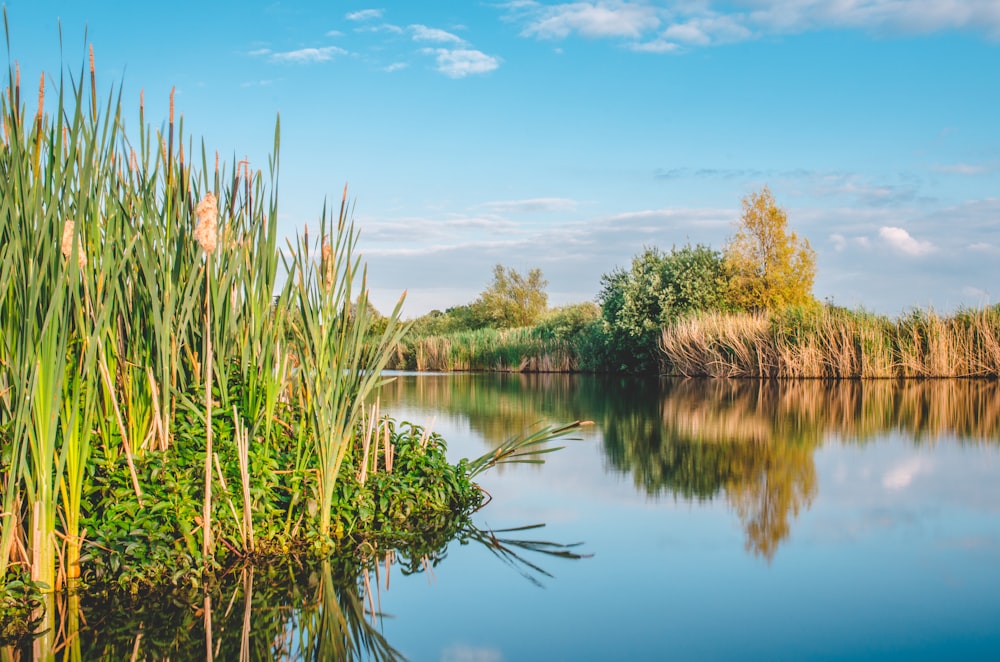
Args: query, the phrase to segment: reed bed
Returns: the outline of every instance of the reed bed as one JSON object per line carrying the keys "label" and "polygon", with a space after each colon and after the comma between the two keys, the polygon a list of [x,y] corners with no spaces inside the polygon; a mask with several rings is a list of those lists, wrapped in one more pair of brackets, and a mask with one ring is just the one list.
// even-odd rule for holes
{"label": "reed bed", "polygon": [[0,595],[29,583],[44,590],[107,582],[132,592],[164,582],[198,585],[233,559],[301,550],[327,551],[369,528],[391,533],[448,517],[461,519],[483,499],[462,469],[444,461],[443,441],[414,426],[398,426],[369,408],[384,367],[407,330],[399,316],[401,301],[386,319],[377,319],[368,301],[366,267],[355,251],[358,237],[345,187],[339,206],[324,207],[317,223],[281,247],[277,235],[280,122],[275,124],[273,153],[263,170],[236,156],[228,163],[186,134],[172,97],[163,130],[151,129],[140,94],[137,133],[127,134],[120,89],[100,94],[92,50],[90,62],[75,73],[40,79],[36,104],[30,110],[17,63],[12,64],[0,103],[0,501]]}
{"label": "reed bed", "polygon": [[456,371],[539,372],[571,372],[577,369],[577,359],[568,342],[560,340],[541,339],[532,327],[513,329],[485,329],[459,332],[445,336],[431,336],[407,338],[397,346],[388,366],[393,369],[442,372]]}
{"label": "reed bed", "polygon": [[1000,378],[1000,305],[976,310],[963,310],[948,318],[933,311],[915,311],[896,320],[862,311],[850,311],[838,308],[793,309],[778,313],[741,314],[703,313],[682,319],[663,331],[661,342],[667,373],[686,376],[849,379],[967,377]]}

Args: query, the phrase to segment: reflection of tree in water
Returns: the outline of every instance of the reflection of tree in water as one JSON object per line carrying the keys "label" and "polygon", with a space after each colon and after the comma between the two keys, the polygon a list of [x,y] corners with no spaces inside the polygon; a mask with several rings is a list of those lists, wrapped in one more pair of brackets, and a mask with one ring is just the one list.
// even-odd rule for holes
{"label": "reflection of tree in water", "polygon": [[606,411],[603,420],[605,450],[613,466],[632,475],[637,487],[652,496],[671,495],[702,500],[724,493],[740,519],[747,534],[747,548],[770,559],[790,531],[789,518],[809,506],[816,492],[816,477],[812,454],[818,437],[793,419],[779,421],[773,416],[780,394],[773,383],[688,380],[663,382],[654,388],[641,384],[634,385],[626,398],[617,399],[618,407]]}
{"label": "reflection of tree in water", "polygon": [[[588,418],[583,414],[585,405],[577,396],[579,376],[562,373],[456,373],[443,375],[401,376],[381,389],[381,399],[388,407],[397,402],[446,411],[466,419],[471,429],[485,440],[491,448],[539,423],[560,424]],[[413,421],[425,425],[429,421]]]}
{"label": "reflection of tree in water", "polygon": [[997,443],[1000,439],[1000,383],[988,380],[847,380],[843,381],[666,380],[570,375],[463,375],[406,378],[392,386],[387,399],[404,400],[467,417],[472,428],[493,446],[540,421],[558,423],[586,419],[597,421],[610,467],[631,475],[637,489],[649,495],[705,500],[724,494],[746,530],[748,548],[770,559],[790,531],[790,519],[811,504],[817,490],[813,451],[826,440],[836,439],[843,443],[863,443],[895,430],[921,444],[947,435],[965,443]]}

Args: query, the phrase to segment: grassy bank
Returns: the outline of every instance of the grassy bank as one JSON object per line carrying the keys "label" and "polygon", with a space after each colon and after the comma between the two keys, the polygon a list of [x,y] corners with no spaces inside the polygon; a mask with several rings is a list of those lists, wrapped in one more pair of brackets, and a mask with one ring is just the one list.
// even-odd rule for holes
{"label": "grassy bank", "polygon": [[790,309],[781,313],[747,314],[704,313],[683,319],[664,330],[661,340],[667,373],[687,376],[809,378],[861,378],[1000,377],[1000,306],[960,311],[951,316],[942,316],[932,311],[915,311],[896,319],[864,312],[827,306],[803,309]]}

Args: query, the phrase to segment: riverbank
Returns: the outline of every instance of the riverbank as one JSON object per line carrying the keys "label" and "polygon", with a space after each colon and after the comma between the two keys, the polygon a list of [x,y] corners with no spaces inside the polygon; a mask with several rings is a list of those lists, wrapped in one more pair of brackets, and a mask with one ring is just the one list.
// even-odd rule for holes
{"label": "riverbank", "polygon": [[[705,312],[688,315],[662,330],[659,355],[659,374],[684,376],[721,377],[864,379],[902,378],[1000,377],[1000,306],[959,311],[948,317],[931,310],[916,310],[896,319],[863,311],[827,306],[817,306],[765,313]],[[541,328],[483,329],[442,335],[406,336],[394,349],[387,365],[391,369],[439,372],[462,371],[501,372],[575,372],[618,373],[625,368],[609,358],[618,356],[607,335],[602,334],[599,320],[570,337],[550,337]]]}

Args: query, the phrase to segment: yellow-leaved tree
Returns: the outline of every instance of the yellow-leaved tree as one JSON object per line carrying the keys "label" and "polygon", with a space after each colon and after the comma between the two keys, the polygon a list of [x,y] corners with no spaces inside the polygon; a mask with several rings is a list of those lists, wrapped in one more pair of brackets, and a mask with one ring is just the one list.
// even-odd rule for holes
{"label": "yellow-leaved tree", "polygon": [[761,191],[750,194],[742,200],[742,215],[737,224],[738,232],[731,238],[724,251],[726,267],[729,277],[728,299],[738,307],[749,310],[777,310],[790,306],[815,304],[812,291],[816,268],[816,255],[808,241],[787,230],[788,222],[786,212],[777,205],[769,188],[765,186]]}

